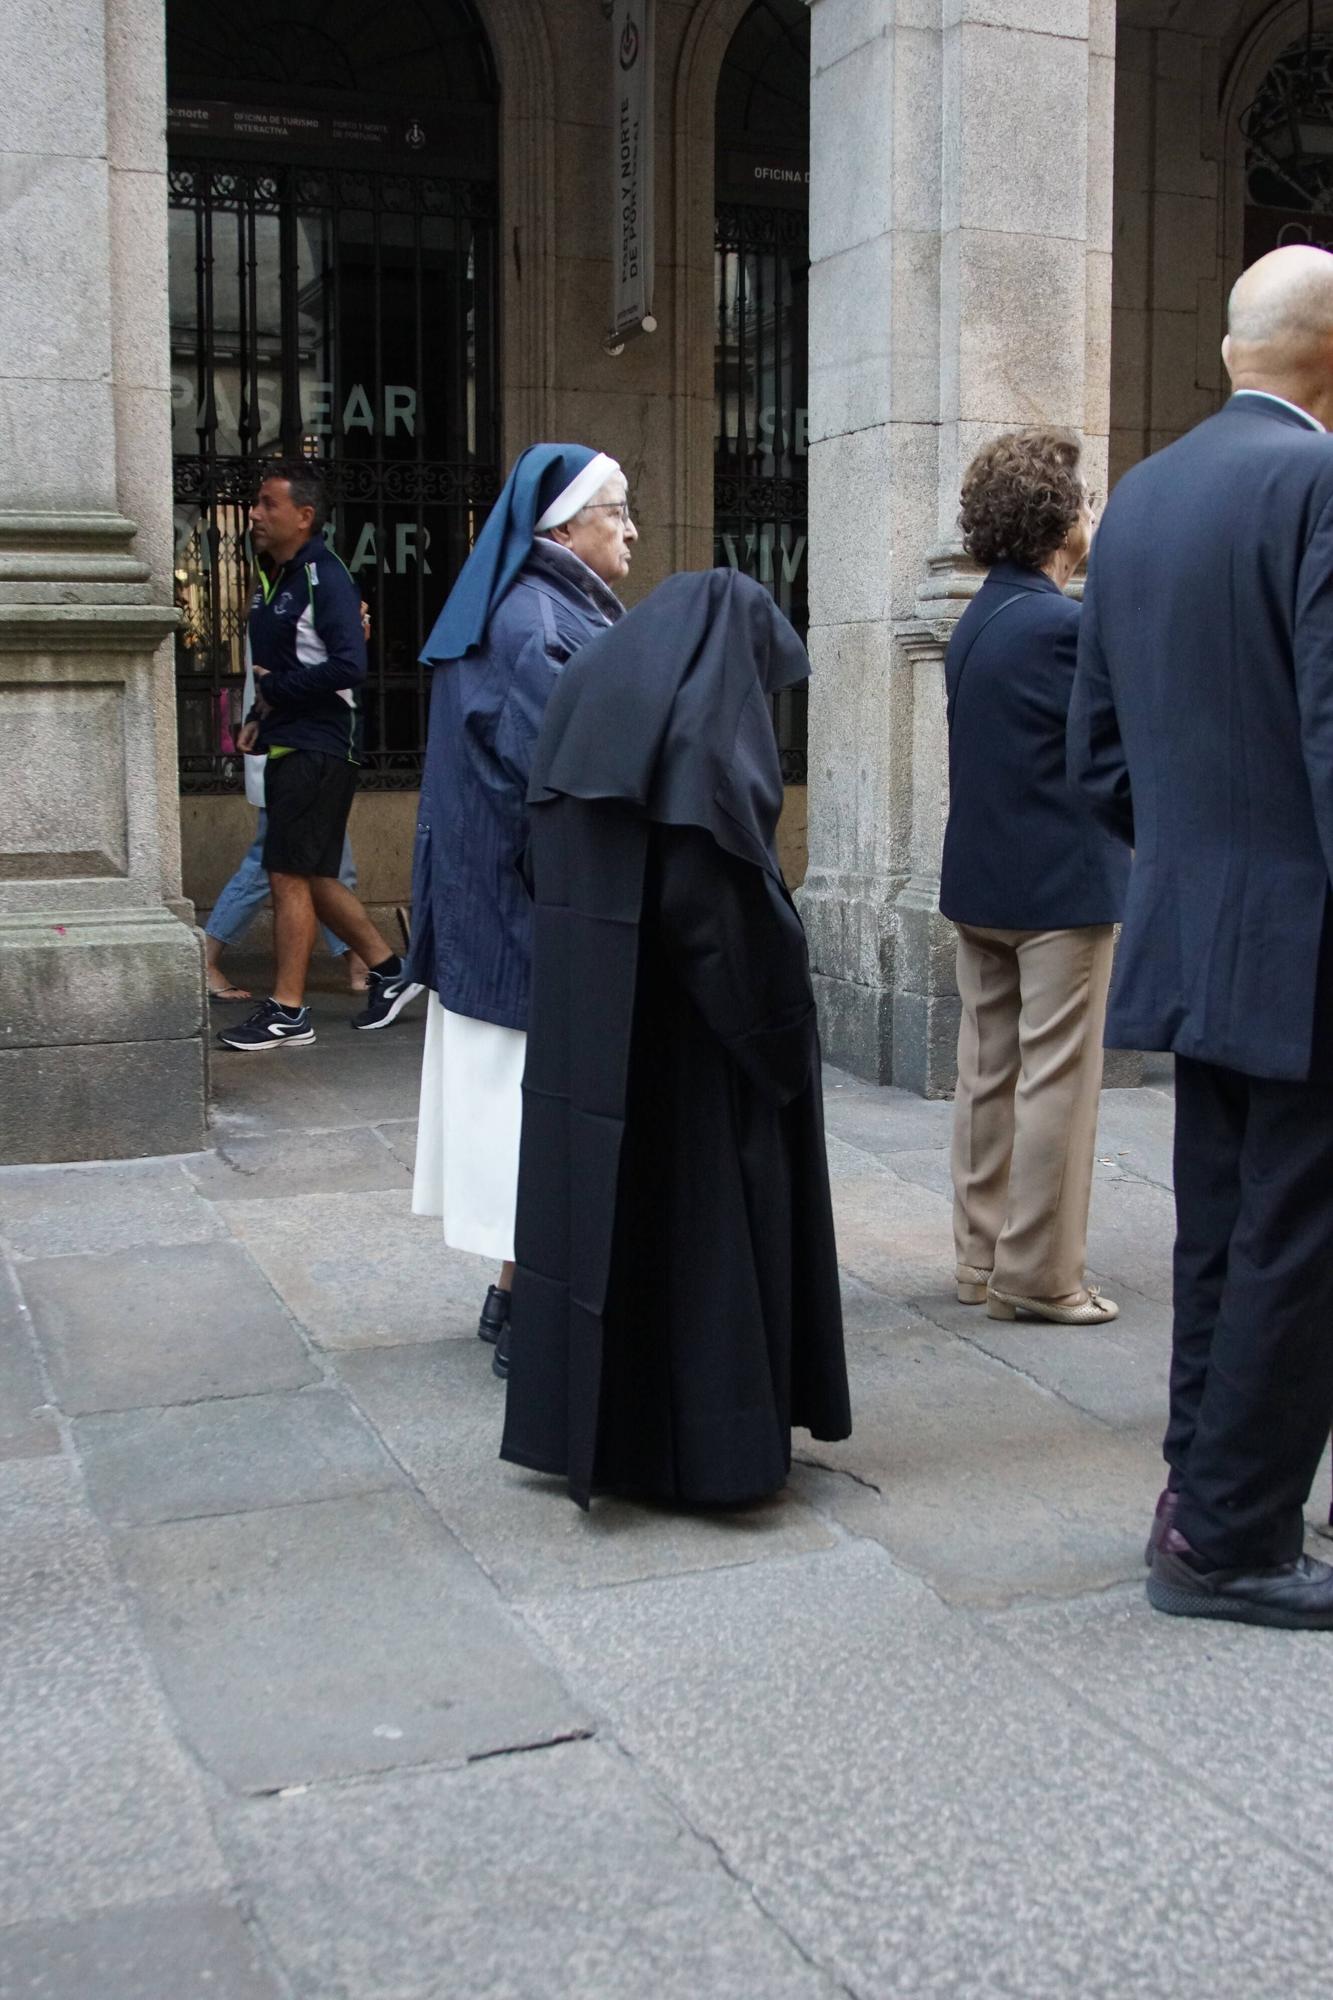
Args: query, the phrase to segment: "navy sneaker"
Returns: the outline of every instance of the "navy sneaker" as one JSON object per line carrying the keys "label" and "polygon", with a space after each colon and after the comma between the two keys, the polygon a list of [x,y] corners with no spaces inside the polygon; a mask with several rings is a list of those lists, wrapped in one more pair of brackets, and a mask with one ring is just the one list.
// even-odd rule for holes
{"label": "navy sneaker", "polygon": [[239,1025],[220,1032],[218,1039],[222,1045],[240,1052],[256,1052],[286,1045],[306,1045],[314,1043],[316,1036],[310,1022],[309,1009],[304,1006],[299,1010],[288,1010],[269,998]]}
{"label": "navy sneaker", "polygon": [[387,974],[369,970],[368,1002],[364,1010],[352,1017],[350,1025],[356,1030],[372,1030],[390,1026],[407,1005],[424,990],[422,985],[408,979],[400,961],[397,970]]}

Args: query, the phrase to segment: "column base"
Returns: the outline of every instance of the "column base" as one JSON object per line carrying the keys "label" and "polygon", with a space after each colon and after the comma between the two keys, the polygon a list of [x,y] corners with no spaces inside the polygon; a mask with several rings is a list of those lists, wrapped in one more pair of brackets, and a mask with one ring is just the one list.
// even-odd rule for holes
{"label": "column base", "polygon": [[0,1050],[0,1165],[124,1158],[198,1150],[206,1144],[206,1010],[200,934],[160,908],[101,912],[50,910],[0,918],[0,988],[5,992],[5,1018]]}

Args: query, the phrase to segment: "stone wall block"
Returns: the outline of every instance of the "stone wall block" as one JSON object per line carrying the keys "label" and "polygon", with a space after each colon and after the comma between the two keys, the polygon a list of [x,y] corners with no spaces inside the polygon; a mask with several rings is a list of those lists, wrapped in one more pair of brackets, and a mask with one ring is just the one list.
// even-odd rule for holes
{"label": "stone wall block", "polygon": [[891,377],[891,407],[896,421],[909,424],[938,423],[941,412],[940,379],[940,327],[941,293],[940,243],[937,233],[898,229],[893,236],[892,282],[894,305],[890,355]]}
{"label": "stone wall block", "polygon": [[1087,215],[1086,236],[1090,250],[1111,252],[1114,240],[1115,67],[1113,60],[1103,57],[1089,59],[1088,74],[1087,174]]}
{"label": "stone wall block", "polygon": [[883,619],[889,614],[893,551],[885,496],[892,491],[892,450],[889,426],[878,426],[811,446],[809,465],[809,496],[811,524],[810,592],[812,625]]}
{"label": "stone wall block", "polygon": [[1152,248],[1151,225],[1151,195],[1121,188],[1117,181],[1115,192],[1114,227],[1114,294],[1117,307],[1143,308],[1147,306]]}
{"label": "stone wall block", "polygon": [[[1215,199],[1218,191],[1218,171],[1215,159],[1205,156],[1203,138],[1205,124],[1197,59],[1193,74],[1186,77],[1163,76],[1156,83],[1154,186],[1159,193]],[[1217,125],[1216,107],[1206,122],[1210,128]]]}
{"label": "stone wall block", "polygon": [[132,553],[148,568],[160,602],[171,592],[174,557],[174,526],[168,395],[164,389],[116,385],[113,390],[118,494],[136,527]]}
{"label": "stone wall block", "polygon": [[111,296],[114,367],[117,387],[157,389],[168,395],[171,384],[168,324],[160,305],[168,293],[168,188],[165,174],[114,171],[111,178],[109,220],[111,251]]}
{"label": "stone wall block", "polygon": [[0,153],[0,265],[5,275],[0,291],[0,378],[28,377],[84,382],[103,382],[110,372],[111,351],[105,309],[108,281],[107,248],[107,177],[104,162],[48,155]]}
{"label": "stone wall block", "polygon": [[891,327],[895,314],[894,278],[896,238],[886,234],[859,243],[822,261],[811,273],[809,300],[810,435],[812,442],[887,423],[894,410]]}
{"label": "stone wall block", "polygon": [[961,420],[1002,426],[1045,423],[1082,425],[1085,400],[1086,255],[1082,243],[1051,236],[964,230],[946,243],[942,272],[942,296],[952,268],[956,268],[958,344],[957,414]]}
{"label": "stone wall block", "polygon": [[945,35],[946,86],[943,227],[1003,231],[1082,241],[1087,225],[1083,116],[1087,98],[1087,51],[1084,43],[1004,29],[963,25]]}
{"label": "stone wall block", "polygon": [[869,41],[811,78],[811,185],[810,254],[814,263],[863,241],[882,235],[889,228],[892,216],[893,108],[893,41],[885,36]]}
{"label": "stone wall block", "polygon": [[0,946],[4,959],[6,990],[0,1049],[185,1039],[201,1033],[206,1019],[197,939],[190,929],[162,910],[131,913],[0,918]]}
{"label": "stone wall block", "polygon": [[107,158],[113,169],[160,172],[163,164],[166,107],[165,10],[161,0],[116,0],[107,9]]}
{"label": "stone wall block", "polygon": [[821,812],[811,823],[811,867],[827,875],[868,878],[888,860],[894,794],[906,792],[901,758],[896,753],[896,742],[904,740],[896,700],[890,632],[886,622],[817,625],[811,632],[812,679],[810,689],[809,770],[821,800]]}
{"label": "stone wall block", "polygon": [[812,75],[817,75],[872,42],[885,40],[894,30],[895,21],[904,11],[902,0],[811,0]]}
{"label": "stone wall block", "polygon": [[890,192],[894,229],[899,231],[936,232],[940,226],[943,140],[941,88],[944,61],[939,34],[899,27],[894,39],[893,116],[893,176]]}
{"label": "stone wall block", "polygon": [[0,95],[0,151],[96,158],[106,153],[104,8],[81,0],[6,0],[0,15],[0,54],[4,80]]}
{"label": "stone wall block", "polygon": [[1089,30],[1089,0],[943,0],[942,25],[946,30],[960,26],[976,26],[1025,31],[1037,34],[1086,41]]}
{"label": "stone wall block", "polygon": [[1113,263],[1110,253],[1090,252],[1086,261],[1087,298],[1085,364],[1086,404],[1081,428],[1087,437],[1106,438],[1111,422],[1111,375]]}
{"label": "stone wall block", "polygon": [[1117,206],[1129,194],[1148,195],[1153,186],[1155,138],[1153,119],[1154,80],[1147,72],[1126,64],[1123,55],[1117,55],[1115,66],[1114,111],[1114,199]]}
{"label": "stone wall block", "polygon": [[1117,0],[1088,0],[1088,43],[1090,56],[1115,58],[1118,8]]}
{"label": "stone wall block", "polygon": [[0,1049],[0,1164],[36,1164],[93,1159],[129,1158],[199,1150],[207,1143],[206,1057],[202,1038],[93,1045],[68,1048]]}
{"label": "stone wall block", "polygon": [[0,655],[0,726],[4,737],[0,758],[0,881],[126,876],[129,871],[129,835],[125,780],[126,740],[125,685],[121,679],[53,681],[36,674],[11,679],[13,667]]}

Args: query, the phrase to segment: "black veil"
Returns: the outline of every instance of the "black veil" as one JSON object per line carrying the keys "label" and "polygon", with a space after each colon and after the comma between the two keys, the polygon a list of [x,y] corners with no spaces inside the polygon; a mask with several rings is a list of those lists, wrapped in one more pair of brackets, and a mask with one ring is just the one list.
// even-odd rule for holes
{"label": "black veil", "polygon": [[731,569],[673,575],[607,632],[590,641],[569,663],[549,703],[534,759],[528,798],[534,807],[557,796],[625,801],[656,823],[704,828],[723,849],[781,879],[774,837],[783,801],[781,766],[767,696],[808,680],[810,662],[795,631],[763,586]]}

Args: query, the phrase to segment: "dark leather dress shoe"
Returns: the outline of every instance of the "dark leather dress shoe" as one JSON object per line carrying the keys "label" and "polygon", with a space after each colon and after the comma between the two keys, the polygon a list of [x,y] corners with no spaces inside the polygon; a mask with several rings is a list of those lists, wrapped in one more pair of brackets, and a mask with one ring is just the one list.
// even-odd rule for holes
{"label": "dark leather dress shoe", "polygon": [[478,1331],[479,1338],[491,1344],[497,1343],[509,1320],[511,1294],[492,1284],[488,1290],[479,1320]]}
{"label": "dark leather dress shoe", "polygon": [[1287,1563],[1252,1569],[1208,1568],[1175,1527],[1167,1528],[1155,1552],[1146,1588],[1152,1608],[1169,1615],[1205,1618],[1295,1630],[1333,1630],[1333,1567],[1303,1555]]}
{"label": "dark leather dress shoe", "polygon": [[1159,1496],[1144,1556],[1145,1566],[1151,1567],[1156,1552],[1168,1530],[1173,1527],[1178,1506],[1179,1493],[1167,1487]]}
{"label": "dark leather dress shoe", "polygon": [[492,1360],[492,1371],[499,1378],[503,1380],[507,1379],[510,1367],[510,1348],[511,1328],[507,1320],[494,1349]]}

